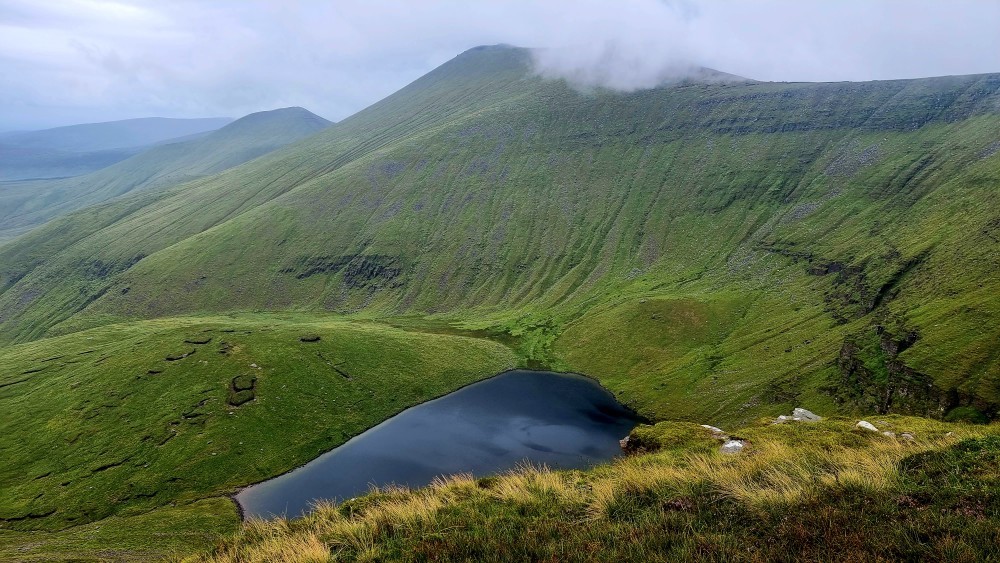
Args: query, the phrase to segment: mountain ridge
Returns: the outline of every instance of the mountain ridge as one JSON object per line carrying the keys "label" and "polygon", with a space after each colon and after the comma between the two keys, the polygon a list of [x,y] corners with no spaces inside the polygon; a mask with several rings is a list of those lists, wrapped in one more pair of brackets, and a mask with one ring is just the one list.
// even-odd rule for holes
{"label": "mountain ridge", "polygon": [[[720,514],[763,538],[790,514],[855,517],[861,503],[878,507],[878,526],[909,514],[953,544],[939,507],[980,526],[964,538],[993,534],[984,508],[923,495],[912,470],[923,452],[949,459],[986,459],[996,452],[995,428],[975,426],[1000,414],[1000,279],[1000,217],[992,203],[1000,185],[1000,74],[864,83],[681,82],[638,91],[583,90],[536,75],[527,49],[471,49],[355,115],[253,160],[188,181],[129,193],[61,215],[0,247],[0,410],[4,410],[0,466],[0,528],[16,528],[14,545],[48,537],[31,530],[59,530],[54,538],[107,537],[136,526],[161,536],[237,529],[237,511],[224,495],[295,467],[407,407],[511,367],[572,371],[592,377],[657,426],[640,428],[628,442],[652,454],[573,476],[529,470],[508,477],[453,481],[415,493],[397,491],[355,500],[276,529],[269,539],[311,533],[317,557],[329,557],[330,526],[368,526],[368,508],[385,501],[400,526],[431,517],[440,536],[392,534],[378,545],[429,548],[456,529],[448,514],[502,514],[508,530],[573,528],[580,546],[595,546],[586,529],[633,534],[631,515],[641,515],[655,541],[662,526],[697,513],[708,527]],[[725,458],[704,423],[733,430],[764,454]],[[803,406],[830,418],[826,422],[773,424],[775,414]],[[394,509],[393,499],[457,500],[441,513]],[[218,556],[239,559],[258,546],[254,537],[215,544]],[[797,478],[756,483],[779,465]],[[882,433],[858,429],[854,415],[863,413]],[[605,520],[578,519],[581,507]],[[688,472],[679,482],[674,453]],[[970,456],[964,436],[985,456]],[[714,471],[707,488],[698,467]],[[602,544],[612,555],[626,541]],[[782,541],[803,537],[794,526]]]}
{"label": "mountain ridge", "polygon": [[[813,312],[809,330],[837,334],[834,340],[814,338],[802,362],[819,366],[845,352],[841,341],[869,331],[859,318],[884,328],[895,313],[883,306],[935,257],[949,256],[946,247],[926,244],[901,224],[882,226],[875,216],[920,217],[925,224],[937,224],[950,206],[927,207],[936,194],[954,191],[943,178],[966,178],[976,186],[996,172],[978,156],[991,145],[986,131],[1000,108],[1000,74],[862,83],[689,83],[627,93],[584,93],[532,74],[528,50],[505,47],[470,49],[392,95],[309,140],[255,162],[150,199],[129,199],[135,210],[87,235],[87,247],[72,247],[46,267],[3,271],[0,300],[11,311],[0,322],[0,334],[16,339],[75,330],[107,321],[231,310],[237,294],[240,307],[260,310],[305,309],[369,316],[442,315],[456,322],[531,334],[540,339],[539,361],[594,369],[610,378],[612,368],[581,356],[567,335],[586,340],[579,328],[590,313],[619,304],[615,294],[689,299],[690,275],[703,277],[695,306],[713,310],[716,292],[729,293],[744,285],[728,263],[743,259],[777,269],[780,277],[753,283],[747,298],[774,304],[768,282],[791,284]],[[66,294],[67,306],[45,323],[30,321],[32,309],[13,305],[38,292],[67,291],[50,280],[64,278],[87,255],[92,263],[113,265],[111,275],[87,280]],[[862,370],[896,370],[919,349],[917,365],[943,373],[956,373],[933,359],[926,337],[896,359]],[[960,401],[998,400],[995,391],[959,391]],[[692,367],[674,357],[660,367],[670,374]],[[817,393],[817,381],[805,384],[817,401],[849,400]],[[833,380],[841,368],[822,367],[810,376]],[[939,232],[961,246],[969,236],[948,229]],[[701,251],[688,240],[712,241],[718,251]],[[787,366],[767,377],[776,383],[791,377]],[[695,350],[720,345],[740,332],[715,343],[692,341]],[[994,374],[997,363],[984,359],[983,374]],[[155,220],[157,239],[141,234]],[[531,234],[525,240],[512,233],[515,224]],[[256,239],[252,250],[242,240],[251,231]],[[498,217],[496,224],[481,224],[475,217]],[[873,355],[879,344],[857,346]],[[790,322],[800,311],[783,308]],[[811,275],[825,268],[836,276]],[[728,319],[718,330],[734,331]],[[130,240],[129,249],[110,240]]]}
{"label": "mountain ridge", "polygon": [[8,201],[6,213],[0,216],[0,231],[22,231],[57,215],[133,191],[181,183],[218,172],[260,156],[286,144],[293,142],[329,126],[330,122],[301,108],[284,108],[267,112],[258,112],[231,122],[220,129],[185,140],[156,145],[145,151],[101,170],[82,176],[64,179],[0,183],[0,196]]}
{"label": "mountain ridge", "polygon": [[45,129],[28,131],[17,131],[0,134],[0,144],[14,144],[25,147],[42,148],[81,152],[129,148],[147,145],[192,134],[214,130],[232,122],[233,118],[176,118],[147,117],[122,120],[69,125]]}

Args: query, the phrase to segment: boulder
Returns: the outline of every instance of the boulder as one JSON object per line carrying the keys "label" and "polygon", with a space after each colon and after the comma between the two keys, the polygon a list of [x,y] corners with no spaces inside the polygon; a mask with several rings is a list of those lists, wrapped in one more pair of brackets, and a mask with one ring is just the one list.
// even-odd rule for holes
{"label": "boulder", "polygon": [[903,439],[907,441],[915,441],[915,438],[913,434],[909,433],[903,433],[899,436]]}
{"label": "boulder", "polygon": [[727,440],[721,447],[720,451],[725,454],[736,454],[742,452],[745,447],[745,442],[740,440]]}
{"label": "boulder", "polygon": [[793,411],[792,416],[794,420],[808,422],[813,422],[822,420],[822,418],[814,413],[806,409],[802,408],[795,408]]}
{"label": "boulder", "polygon": [[872,424],[866,421],[862,420],[857,423],[856,426],[858,428],[864,429],[869,431],[878,432],[878,428]]}
{"label": "boulder", "polygon": [[700,426],[709,430],[714,434],[721,435],[725,435],[724,431],[719,428],[710,425],[702,424]]}

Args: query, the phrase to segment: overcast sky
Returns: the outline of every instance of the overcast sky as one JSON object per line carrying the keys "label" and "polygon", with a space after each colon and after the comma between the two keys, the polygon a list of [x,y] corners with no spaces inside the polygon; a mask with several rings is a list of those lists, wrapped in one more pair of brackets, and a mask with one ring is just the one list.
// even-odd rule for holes
{"label": "overcast sky", "polygon": [[239,116],[258,110],[298,105],[337,121],[389,94],[466,49],[481,44],[508,43],[521,46],[562,48],[543,62],[548,73],[587,78],[620,88],[645,87],[666,69],[685,64],[702,65],[757,79],[825,81],[899,78],[1000,71],[1000,0],[503,0],[13,0],[0,0],[0,131],[154,115],[174,117]]}

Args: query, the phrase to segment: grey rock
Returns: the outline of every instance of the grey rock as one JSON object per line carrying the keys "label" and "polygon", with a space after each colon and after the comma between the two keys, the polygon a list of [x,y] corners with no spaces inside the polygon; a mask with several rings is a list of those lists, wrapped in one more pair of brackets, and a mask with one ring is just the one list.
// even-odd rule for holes
{"label": "grey rock", "polygon": [[878,428],[872,424],[866,421],[862,420],[857,423],[855,427],[875,432],[878,432]]}
{"label": "grey rock", "polygon": [[738,440],[727,440],[721,447],[721,452],[725,454],[736,454],[742,452],[745,446],[745,442]]}
{"label": "grey rock", "polygon": [[819,421],[823,418],[806,409],[802,408],[794,408],[792,415],[795,420],[810,422]]}
{"label": "grey rock", "polygon": [[725,435],[724,431],[719,428],[709,425],[703,424],[700,426],[709,430],[714,434]]}

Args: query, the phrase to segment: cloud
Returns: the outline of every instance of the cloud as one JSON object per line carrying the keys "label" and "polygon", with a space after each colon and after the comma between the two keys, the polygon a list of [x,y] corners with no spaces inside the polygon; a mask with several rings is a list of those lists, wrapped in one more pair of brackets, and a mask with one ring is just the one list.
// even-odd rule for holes
{"label": "cloud", "polygon": [[537,72],[545,77],[565,79],[572,84],[583,87],[603,87],[619,90],[630,90],[653,87],[670,80],[683,77],[699,65],[699,57],[690,34],[689,23],[698,13],[694,5],[687,3],[670,3],[652,0],[622,0],[610,11],[596,10],[596,5],[572,15],[573,21],[563,29],[564,35],[557,34],[547,39],[553,46],[535,49],[533,58]]}
{"label": "cloud", "polygon": [[705,66],[761,80],[859,80],[1000,71],[1000,1],[842,0],[835,2],[804,2],[800,0],[475,0],[355,0],[290,2],[275,0],[64,0],[60,2],[5,0],[0,5],[0,130],[152,115],[185,117],[228,116],[299,104],[332,119],[341,119],[382,98],[464,50],[477,45],[503,43],[542,48],[535,61],[542,75],[623,89],[649,87],[692,66]]}

